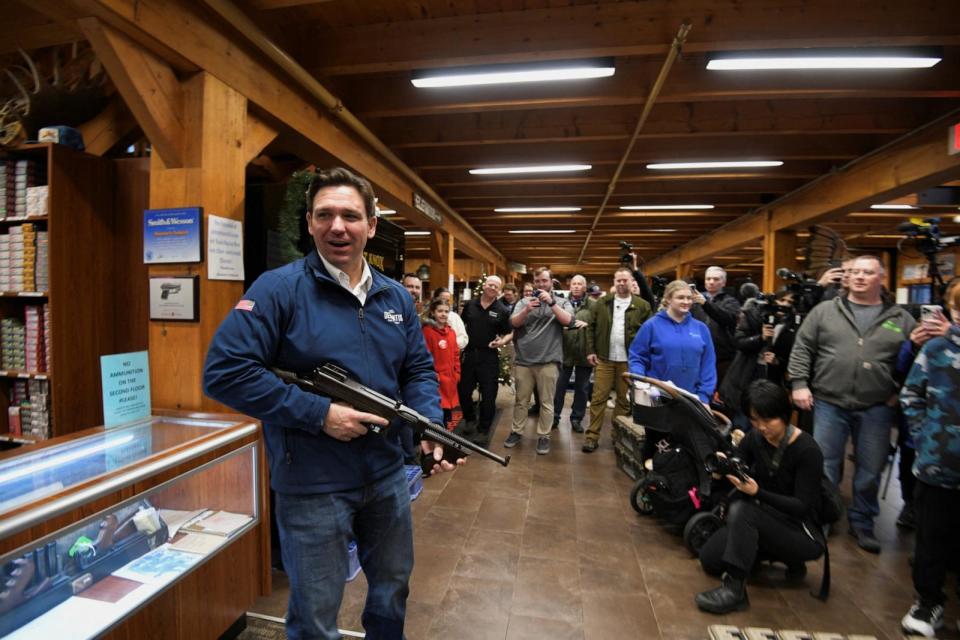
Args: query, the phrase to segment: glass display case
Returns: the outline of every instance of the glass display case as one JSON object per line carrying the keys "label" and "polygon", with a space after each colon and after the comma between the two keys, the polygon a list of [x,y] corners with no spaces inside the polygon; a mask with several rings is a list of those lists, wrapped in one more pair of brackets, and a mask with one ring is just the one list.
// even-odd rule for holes
{"label": "glass display case", "polygon": [[[0,638],[94,638],[122,624],[172,586],[191,575],[250,532],[257,534],[264,517],[263,465],[258,422],[172,413],[114,429],[94,429],[4,454],[0,458]],[[244,553],[261,546],[256,540]]]}

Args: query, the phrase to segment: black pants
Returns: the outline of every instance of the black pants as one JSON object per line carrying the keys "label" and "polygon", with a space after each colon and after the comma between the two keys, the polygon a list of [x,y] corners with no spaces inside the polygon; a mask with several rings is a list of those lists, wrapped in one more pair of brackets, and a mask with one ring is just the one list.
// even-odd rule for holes
{"label": "black pants", "polygon": [[592,370],[591,366],[562,366],[560,370],[556,388],[554,407],[554,420],[558,422],[563,407],[567,388],[570,378],[574,376],[574,396],[570,416],[570,421],[582,421],[586,413],[586,405],[588,398],[587,392]]}
{"label": "black pants", "polygon": [[923,603],[928,606],[945,603],[945,596],[942,590],[947,568],[955,563],[960,544],[956,533],[960,528],[960,490],[953,490],[930,485],[918,480],[914,500],[914,507],[917,523],[914,560],[912,574],[915,590]]}
{"label": "black pants", "polygon": [[482,431],[489,430],[494,418],[496,397],[498,389],[499,362],[497,350],[486,348],[472,349],[468,348],[465,352],[461,367],[461,377],[458,387],[459,400],[464,420],[473,421],[477,419],[475,406],[472,397],[474,389],[479,385],[480,393],[478,429]]}
{"label": "black pants", "polygon": [[782,515],[759,505],[752,500],[741,499],[733,501],[729,508],[726,524],[709,539],[700,550],[700,561],[705,571],[712,575],[719,575],[726,571],[738,578],[746,577],[758,558],[783,562],[789,566],[794,566],[819,557],[823,552],[823,547],[806,533],[800,524],[792,522]]}
{"label": "black pants", "polygon": [[901,413],[898,417],[898,435],[897,442],[899,450],[899,462],[898,469],[902,500],[906,503],[912,502],[915,493],[917,481],[912,472],[912,468],[916,455],[912,443],[908,445],[908,426],[905,419]]}

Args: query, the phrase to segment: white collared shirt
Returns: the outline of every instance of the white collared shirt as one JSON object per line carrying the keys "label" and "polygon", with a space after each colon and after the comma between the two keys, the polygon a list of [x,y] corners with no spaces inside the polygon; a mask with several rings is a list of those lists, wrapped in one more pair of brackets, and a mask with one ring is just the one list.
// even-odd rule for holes
{"label": "white collared shirt", "polygon": [[373,283],[372,274],[366,261],[363,261],[363,270],[360,281],[356,287],[351,287],[349,275],[326,260],[318,250],[318,254],[324,266],[329,274],[342,286],[353,294],[360,302],[361,306],[365,305],[365,300],[370,289]]}
{"label": "white collared shirt", "polygon": [[632,296],[625,298],[614,296],[614,311],[612,321],[610,340],[609,360],[615,362],[624,362],[628,361],[627,345],[625,343],[625,312],[632,302]]}

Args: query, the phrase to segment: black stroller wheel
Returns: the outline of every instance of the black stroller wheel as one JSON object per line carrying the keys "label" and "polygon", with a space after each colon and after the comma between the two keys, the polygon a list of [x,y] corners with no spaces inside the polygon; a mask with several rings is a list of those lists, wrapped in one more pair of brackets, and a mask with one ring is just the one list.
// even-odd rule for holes
{"label": "black stroller wheel", "polygon": [[722,521],[718,515],[711,511],[698,513],[689,519],[684,528],[683,535],[684,542],[688,548],[695,556],[699,556],[699,552],[702,547],[707,541],[722,525]]}
{"label": "black stroller wheel", "polygon": [[641,515],[648,516],[653,514],[654,508],[652,503],[646,491],[646,474],[645,472],[640,475],[631,491],[630,498],[631,505],[636,512]]}

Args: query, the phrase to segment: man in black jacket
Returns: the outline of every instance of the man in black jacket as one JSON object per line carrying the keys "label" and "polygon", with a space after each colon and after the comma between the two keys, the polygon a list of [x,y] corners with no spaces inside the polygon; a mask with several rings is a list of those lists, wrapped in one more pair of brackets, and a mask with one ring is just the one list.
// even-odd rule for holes
{"label": "man in black jacket", "polygon": [[718,266],[711,266],[706,271],[704,279],[706,292],[694,292],[694,305],[691,309],[692,315],[709,326],[713,341],[717,362],[717,379],[718,387],[722,382],[724,374],[736,355],[736,348],[734,342],[734,334],[739,317],[740,305],[735,296],[724,291],[727,277],[725,270]]}

